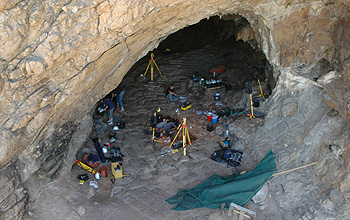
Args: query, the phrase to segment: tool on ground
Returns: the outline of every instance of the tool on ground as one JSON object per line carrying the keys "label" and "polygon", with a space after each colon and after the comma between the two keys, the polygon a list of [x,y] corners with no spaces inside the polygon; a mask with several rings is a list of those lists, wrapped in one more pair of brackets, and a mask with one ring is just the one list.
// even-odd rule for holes
{"label": "tool on ground", "polygon": [[154,53],[151,53],[151,58],[144,74],[144,78],[145,77],[150,66],[151,68],[151,79],[153,82],[154,67],[155,65],[157,69],[160,75],[161,75],[161,73],[159,69],[157,64],[156,63],[154,59]]}
{"label": "tool on ground", "polygon": [[[169,149],[171,149],[173,145],[176,140],[176,139],[181,131],[183,132],[183,152],[185,156],[186,154],[186,145],[188,142],[191,146],[191,142],[188,130],[186,123],[186,118],[183,118],[181,127],[179,125],[178,131],[176,135],[170,145]],[[174,153],[178,151],[177,149],[171,152],[173,152]]]}
{"label": "tool on ground", "polygon": [[99,172],[87,165],[78,160],[76,160],[76,164],[80,167],[89,172],[93,174],[94,174],[96,179],[99,179],[100,175]]}
{"label": "tool on ground", "polygon": [[[214,74],[220,73],[226,70],[226,69],[225,65],[218,65],[210,69],[210,72]],[[215,78],[215,75],[214,76]]]}
{"label": "tool on ground", "polygon": [[231,141],[229,137],[225,137],[225,140],[224,141],[220,141],[219,143],[221,148],[223,149],[231,147]]}
{"label": "tool on ground", "polygon": [[77,175],[79,176],[77,177],[79,181],[80,179],[80,184],[85,184],[83,183],[89,179],[89,178],[87,174],[79,174],[81,175]]}
{"label": "tool on ground", "polygon": [[306,165],[301,166],[287,170],[277,173],[276,173],[271,176],[276,176],[282,174],[294,171],[300,169],[305,168],[316,164],[318,163],[317,161]]}
{"label": "tool on ground", "polygon": [[[111,165],[111,170],[112,174],[111,181],[113,184],[115,183],[116,179],[122,178],[125,176],[129,176],[131,175],[127,173],[123,173],[122,167],[122,163],[124,155],[121,152],[121,151],[120,147],[117,147],[113,146],[111,150],[110,157],[106,158],[108,161],[112,162]],[[101,173],[102,177],[104,173],[103,170],[105,170],[105,172],[107,177],[107,168],[104,169],[104,166],[101,170]]]}
{"label": "tool on ground", "polygon": [[245,92],[249,94],[250,94],[251,111],[250,118],[255,118],[254,113],[253,107],[252,92],[252,87],[250,82],[248,80],[245,84]]}
{"label": "tool on ground", "polygon": [[259,72],[257,68],[253,68],[253,76],[256,80],[257,79],[259,86],[261,94],[258,96],[256,97],[260,97],[262,96],[265,102],[265,98],[264,95],[267,95],[263,93],[263,92],[259,78],[260,73]]}
{"label": "tool on ground", "polygon": [[181,106],[181,110],[185,111],[191,108],[192,107],[190,102],[186,102],[182,105]]}
{"label": "tool on ground", "polygon": [[253,211],[238,205],[234,203],[231,203],[228,212],[227,210],[228,216],[232,217],[231,218],[235,217],[239,217],[236,219],[243,220],[255,220],[256,216],[256,212]]}
{"label": "tool on ground", "polygon": [[123,173],[122,165],[121,161],[119,161],[111,164],[112,174],[111,182],[114,184],[116,180],[117,179],[122,178],[126,176],[130,176],[130,174],[128,173]]}

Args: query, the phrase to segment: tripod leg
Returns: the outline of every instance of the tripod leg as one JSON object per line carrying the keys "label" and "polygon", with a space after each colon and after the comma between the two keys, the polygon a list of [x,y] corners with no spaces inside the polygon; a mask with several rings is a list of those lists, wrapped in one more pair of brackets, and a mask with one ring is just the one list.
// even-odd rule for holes
{"label": "tripod leg", "polygon": [[151,67],[151,81],[153,81],[154,67],[152,66],[154,66],[152,62]]}
{"label": "tripod leg", "polygon": [[184,153],[183,151],[184,155],[186,155],[186,133],[187,129],[186,126],[183,130],[183,149]]}
{"label": "tripod leg", "polygon": [[250,94],[251,108],[251,114],[250,118],[255,118],[253,111],[253,107],[252,94]]}
{"label": "tripod leg", "polygon": [[161,71],[159,70],[158,66],[155,61],[153,61],[160,75],[161,75]]}
{"label": "tripod leg", "polygon": [[261,93],[261,94],[265,102],[265,99],[262,89],[259,78],[258,80],[259,85]]}
{"label": "tripod leg", "polygon": [[181,131],[182,127],[179,127],[178,131],[176,135],[170,145],[169,149],[171,149],[171,148],[175,141],[177,137]]}
{"label": "tripod leg", "polygon": [[145,77],[146,75],[148,70],[151,63],[150,61],[149,63],[144,74]]}
{"label": "tripod leg", "polygon": [[189,134],[188,129],[186,129],[186,133],[189,145],[190,144],[191,146],[191,142]]}

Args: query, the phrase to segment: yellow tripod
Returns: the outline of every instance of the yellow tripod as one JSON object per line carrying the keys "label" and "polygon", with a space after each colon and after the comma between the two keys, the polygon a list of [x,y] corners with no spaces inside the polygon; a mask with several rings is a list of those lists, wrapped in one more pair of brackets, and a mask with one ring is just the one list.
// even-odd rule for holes
{"label": "yellow tripod", "polygon": [[175,141],[179,134],[180,134],[181,130],[183,131],[183,145],[184,155],[186,155],[186,146],[187,140],[190,145],[191,145],[191,142],[186,123],[186,118],[183,118],[182,124],[183,125],[178,128],[178,131],[175,137],[171,143],[169,149],[171,149],[173,144],[174,144]]}
{"label": "yellow tripod", "polygon": [[154,67],[155,65],[157,69],[160,75],[161,75],[161,73],[154,59],[154,53],[151,53],[151,58],[144,74],[144,78],[145,77],[150,66],[151,66],[151,79],[153,82]]}
{"label": "yellow tripod", "polygon": [[251,117],[249,118],[255,118],[253,110],[253,106],[252,93],[252,87],[250,82],[248,80],[245,84],[245,93],[250,94],[250,98],[251,110],[251,114],[246,114]]}
{"label": "yellow tripod", "polygon": [[251,109],[251,113],[250,118],[255,118],[253,110],[253,104],[252,95],[250,92]]}
{"label": "yellow tripod", "polygon": [[262,88],[260,82],[259,78],[258,80],[257,78],[259,86],[261,93],[259,96],[256,97],[261,97],[262,96],[265,102],[264,92],[263,94]]}
{"label": "yellow tripod", "polygon": [[262,96],[265,102],[265,100],[264,93],[263,93],[261,85],[259,78],[260,73],[259,72],[258,68],[255,68],[254,66],[253,71],[253,76],[258,82],[261,94],[258,96],[256,97],[260,97]]}
{"label": "yellow tripod", "polygon": [[163,143],[164,141],[159,140],[155,139],[155,128],[152,128],[153,134],[152,138],[152,142],[159,142]]}

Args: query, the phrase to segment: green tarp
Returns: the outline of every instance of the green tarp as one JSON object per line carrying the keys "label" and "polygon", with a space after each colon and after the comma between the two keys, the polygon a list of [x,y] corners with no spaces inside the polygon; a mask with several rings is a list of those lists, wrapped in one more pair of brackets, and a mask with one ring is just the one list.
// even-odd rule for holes
{"label": "green tarp", "polygon": [[215,174],[203,182],[192,189],[179,189],[176,195],[166,200],[169,204],[177,205],[171,209],[179,211],[205,207],[212,209],[220,208],[222,203],[226,204],[225,208],[228,208],[232,202],[241,206],[244,206],[262,187],[276,170],[276,165],[272,151],[269,151],[262,161],[251,171],[240,176],[236,176],[232,175],[225,177]]}

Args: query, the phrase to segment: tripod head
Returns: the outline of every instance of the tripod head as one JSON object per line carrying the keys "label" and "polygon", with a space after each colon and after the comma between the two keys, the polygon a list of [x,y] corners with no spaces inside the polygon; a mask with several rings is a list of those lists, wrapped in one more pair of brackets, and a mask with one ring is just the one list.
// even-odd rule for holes
{"label": "tripod head", "polygon": [[252,87],[250,82],[248,81],[246,81],[245,86],[245,93],[250,94],[252,93]]}
{"label": "tripod head", "polygon": [[257,67],[253,67],[252,71],[253,73],[253,77],[257,80],[258,79],[260,74],[258,68]]}

